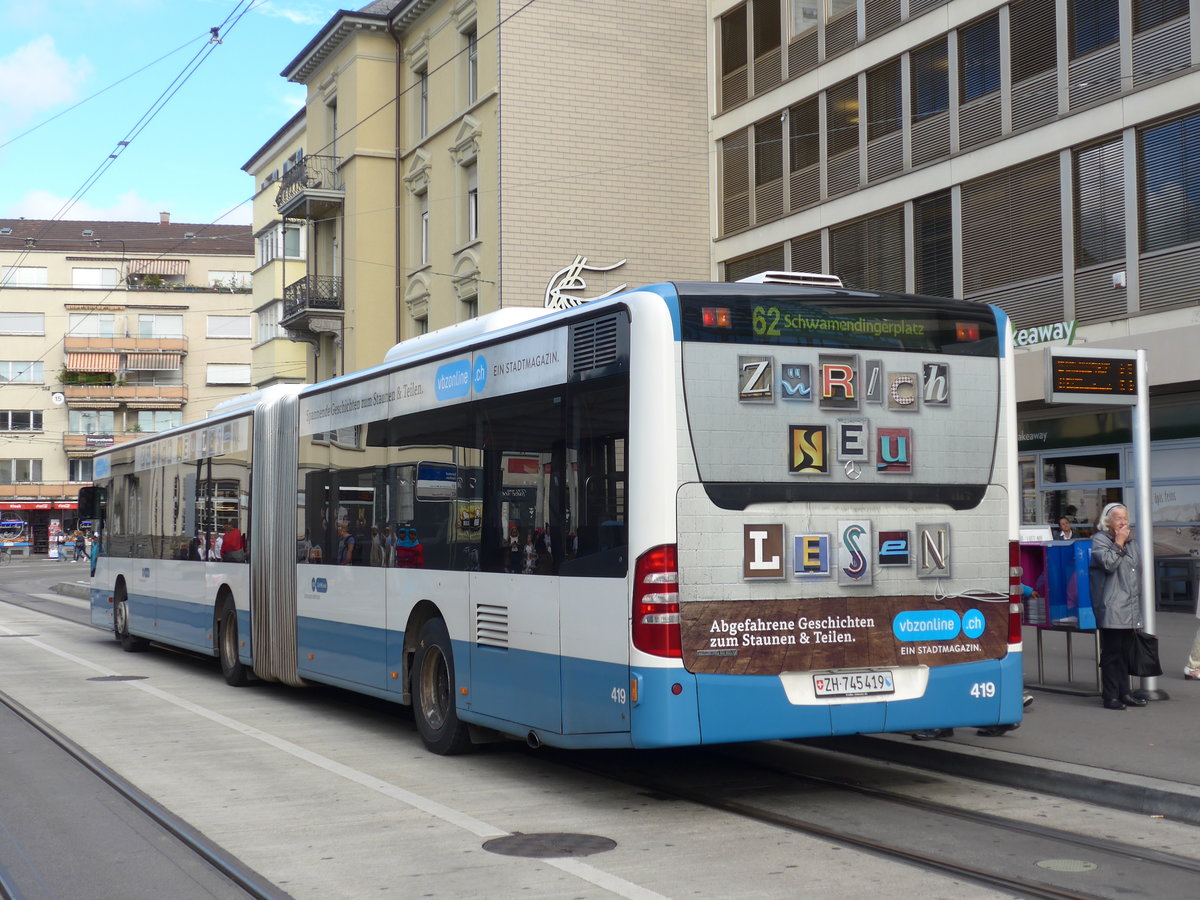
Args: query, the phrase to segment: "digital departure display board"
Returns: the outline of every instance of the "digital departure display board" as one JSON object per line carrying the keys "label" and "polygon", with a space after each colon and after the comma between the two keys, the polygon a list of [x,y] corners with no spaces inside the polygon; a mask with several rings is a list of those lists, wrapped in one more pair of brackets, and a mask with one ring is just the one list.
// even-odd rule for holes
{"label": "digital departure display board", "polygon": [[1086,351],[1076,348],[1052,348],[1048,356],[1046,379],[1046,398],[1048,402],[1100,403],[1130,405],[1136,403],[1138,390],[1138,364],[1135,350],[1108,350]]}

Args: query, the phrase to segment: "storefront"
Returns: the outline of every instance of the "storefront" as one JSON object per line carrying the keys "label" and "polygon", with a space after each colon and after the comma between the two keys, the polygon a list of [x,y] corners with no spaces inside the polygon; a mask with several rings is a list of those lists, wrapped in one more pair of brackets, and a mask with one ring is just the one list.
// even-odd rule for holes
{"label": "storefront", "polygon": [[77,517],[77,503],[73,501],[17,501],[0,503],[0,544],[9,547],[14,556],[24,556],[47,553],[48,539],[52,530],[61,530],[73,527]]}
{"label": "storefront", "polygon": [[[1018,441],[1021,488],[1021,518],[1024,526],[1053,525],[1064,516],[1074,523],[1077,536],[1090,537],[1105,503],[1124,502],[1136,518],[1135,465],[1132,446],[1131,409],[1119,407],[1093,407],[1087,410],[1068,408],[1065,415],[1046,408],[1019,414]],[[1194,609],[1200,556],[1200,395],[1186,394],[1151,398],[1151,511],[1159,609]]]}

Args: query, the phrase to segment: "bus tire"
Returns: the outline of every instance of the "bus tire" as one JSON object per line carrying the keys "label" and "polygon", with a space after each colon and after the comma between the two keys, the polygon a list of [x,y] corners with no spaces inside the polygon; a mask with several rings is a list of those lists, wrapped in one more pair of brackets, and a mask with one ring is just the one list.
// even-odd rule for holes
{"label": "bus tire", "polygon": [[245,686],[250,681],[250,675],[246,666],[240,662],[238,651],[239,642],[236,607],[231,598],[226,597],[221,605],[218,616],[217,647],[222,673],[225,680],[231,686]]}
{"label": "bus tire", "polygon": [[147,640],[131,635],[129,628],[129,611],[126,591],[123,584],[116,589],[114,598],[113,619],[114,634],[125,652],[140,652],[146,650],[150,644]]}
{"label": "bus tire", "polygon": [[458,719],[456,712],[452,645],[443,619],[434,618],[427,621],[420,629],[417,650],[413,661],[412,690],[414,716],[420,736],[427,749],[439,755],[451,755],[465,752],[472,747],[467,726]]}

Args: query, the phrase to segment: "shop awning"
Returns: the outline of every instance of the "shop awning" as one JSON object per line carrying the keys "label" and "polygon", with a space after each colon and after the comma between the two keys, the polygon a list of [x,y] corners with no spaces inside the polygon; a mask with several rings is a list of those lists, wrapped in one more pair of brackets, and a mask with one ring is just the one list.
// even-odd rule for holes
{"label": "shop awning", "polygon": [[153,274],[158,275],[185,275],[189,261],[185,259],[130,259],[129,264],[129,275]]}
{"label": "shop awning", "polygon": [[115,373],[119,367],[119,354],[113,353],[78,352],[68,352],[66,356],[66,367],[67,371],[102,373]]}
{"label": "shop awning", "polygon": [[130,371],[148,371],[177,370],[181,368],[181,353],[129,353],[126,358],[126,369]]}

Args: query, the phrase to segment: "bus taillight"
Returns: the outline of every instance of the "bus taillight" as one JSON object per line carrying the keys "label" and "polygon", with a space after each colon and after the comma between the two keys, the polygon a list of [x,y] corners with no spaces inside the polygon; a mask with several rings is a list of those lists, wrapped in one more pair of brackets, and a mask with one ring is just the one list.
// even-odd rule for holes
{"label": "bus taillight", "polygon": [[1022,626],[1023,594],[1021,581],[1022,571],[1020,563],[1020,546],[1018,541],[1009,541],[1009,607],[1008,630],[1008,645],[1018,644],[1022,642]]}
{"label": "bus taillight", "polygon": [[732,318],[730,309],[721,307],[702,307],[702,319],[704,327],[730,328],[732,324]]}
{"label": "bus taillight", "polygon": [[640,556],[636,562],[633,602],[633,623],[632,634],[634,646],[641,651],[658,656],[678,658],[682,657],[676,545],[656,546]]}

